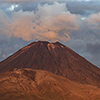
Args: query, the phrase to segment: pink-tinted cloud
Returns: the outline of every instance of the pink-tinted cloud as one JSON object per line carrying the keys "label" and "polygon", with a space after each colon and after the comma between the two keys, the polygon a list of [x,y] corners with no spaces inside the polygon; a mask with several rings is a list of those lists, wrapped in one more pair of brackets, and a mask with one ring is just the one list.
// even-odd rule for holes
{"label": "pink-tinted cloud", "polygon": [[86,22],[88,26],[89,29],[92,30],[93,33],[100,37],[100,12],[97,14],[93,14],[89,16],[86,20]]}
{"label": "pink-tinted cloud", "polygon": [[100,12],[97,14],[93,14],[88,17],[87,22],[95,26],[98,26],[100,22]]}
{"label": "pink-tinted cloud", "polygon": [[[71,31],[78,30],[79,26],[78,25],[78,19],[80,16],[72,14],[68,11],[67,10],[66,5],[65,3],[61,3],[61,4],[57,2],[53,2],[55,3],[51,5],[46,4],[42,6],[40,5],[38,5],[37,10],[36,12],[32,11],[31,12],[29,11],[27,12],[26,10],[25,12],[21,10],[17,12],[13,12],[12,15],[12,20],[9,24],[9,22],[7,22],[6,29],[7,31],[3,33],[7,35],[10,37],[22,38],[23,40],[30,41],[35,39],[42,40],[57,41],[55,40],[68,41],[70,39],[70,35],[69,37]],[[5,21],[4,24],[6,23]]]}

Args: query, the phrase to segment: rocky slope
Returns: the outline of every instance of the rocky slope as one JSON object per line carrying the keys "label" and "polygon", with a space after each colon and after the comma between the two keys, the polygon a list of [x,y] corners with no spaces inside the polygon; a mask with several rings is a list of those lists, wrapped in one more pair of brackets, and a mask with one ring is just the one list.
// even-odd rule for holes
{"label": "rocky slope", "polygon": [[11,69],[18,68],[29,68],[36,69],[45,70],[49,71],[58,75],[60,75],[69,79],[73,81],[78,82],[83,84],[87,84],[96,86],[100,87],[100,69],[95,66],[89,62],[84,58],[79,55],[69,48],[58,42],[52,43],[51,43],[44,41],[37,41],[39,42],[34,42],[23,48],[16,52],[16,53],[9,57],[5,60],[0,63],[0,72],[3,72]]}
{"label": "rocky slope", "polygon": [[17,69],[16,67],[16,69],[6,72],[0,74],[0,100],[100,100],[100,89],[96,87],[87,85],[83,85],[75,82],[73,82],[63,77],[53,74],[50,72],[40,70],[26,69]]}

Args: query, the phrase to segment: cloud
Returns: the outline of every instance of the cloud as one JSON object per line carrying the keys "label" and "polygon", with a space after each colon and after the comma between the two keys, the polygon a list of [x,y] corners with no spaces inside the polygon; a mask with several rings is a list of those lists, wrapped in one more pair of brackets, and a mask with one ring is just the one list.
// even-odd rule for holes
{"label": "cloud", "polygon": [[[100,10],[100,3],[99,1],[95,1],[89,0],[91,1],[86,2],[86,0],[84,0],[84,2],[81,0],[69,0],[71,1],[67,0],[63,0],[65,1],[59,0],[23,0],[25,1],[21,0],[15,0],[12,2],[7,2],[7,1],[0,3],[0,10],[1,8],[4,12],[4,9],[7,13],[7,11],[11,11],[6,9],[12,9],[16,11],[22,10],[25,11],[29,11],[36,10],[36,9],[38,5],[39,4],[43,5],[47,3],[47,4],[52,5],[54,1],[58,1],[59,3],[64,2],[62,3],[66,3],[66,5],[69,11],[73,14],[80,14],[82,16],[88,16],[94,13],[98,13]],[[5,0],[1,0],[3,1]],[[7,0],[9,1],[11,0]],[[16,7],[17,6],[19,7]]]}
{"label": "cloud", "polygon": [[92,61],[90,62],[94,62],[96,65],[100,66],[100,42],[98,43],[91,44],[93,43],[91,43],[87,44],[86,48],[86,52],[88,52],[90,56],[90,58],[88,58]]}
{"label": "cloud", "polygon": [[[50,2],[59,1],[63,1],[61,0],[0,0],[0,2],[4,2],[13,3],[26,2],[38,2],[36,1],[43,2]],[[86,1],[84,2],[94,1],[92,0],[70,0],[71,1]],[[66,1],[64,2],[70,1],[68,0],[64,0]],[[99,1],[100,0],[98,0],[98,1]]]}
{"label": "cloud", "polygon": [[2,3],[6,2],[4,3],[9,3],[12,2],[10,3],[22,2],[22,1],[25,2],[32,1],[36,1],[34,0],[0,0],[1,4]]}
{"label": "cloud", "polygon": [[89,16],[86,20],[88,27],[92,32],[93,33],[97,35],[97,39],[98,37],[100,40],[100,20],[99,15],[100,17],[100,12],[97,14],[93,14]]}
{"label": "cloud", "polygon": [[[51,5],[46,4],[42,5],[38,5],[36,13],[35,11],[25,11],[20,10],[17,12],[13,12],[12,15],[12,20],[10,23],[9,19],[6,14],[5,16],[8,18],[5,20],[2,15],[1,21],[2,19],[6,21],[5,23],[1,22],[5,25],[3,27],[7,29],[3,33],[10,37],[22,38],[23,40],[30,41],[35,39],[42,40],[56,41],[57,40],[66,41],[70,39],[70,35],[69,37],[71,31],[79,29],[78,28],[78,19],[80,16],[72,14],[68,11],[66,7],[66,3],[61,3],[55,2]],[[7,25],[4,24],[8,23],[7,24]],[[1,31],[1,27],[0,29]]]}
{"label": "cloud", "polygon": [[100,21],[99,15],[100,17],[100,12],[97,14],[93,14],[89,16],[87,20],[88,22],[89,23],[93,25],[91,26],[95,26],[94,27],[99,25]]}
{"label": "cloud", "polygon": [[8,27],[9,27],[10,20],[6,13],[4,13],[1,9],[0,11],[0,32],[3,33],[9,33]]}
{"label": "cloud", "polygon": [[83,16],[88,16],[92,14],[97,13],[100,11],[100,1],[91,0],[87,2],[83,1],[85,2],[80,1],[82,2],[76,1],[71,1],[66,3],[68,9],[71,13],[75,14],[79,14]]}
{"label": "cloud", "polygon": [[[21,48],[27,45],[28,44],[30,43],[26,41],[21,40],[23,39],[20,39],[16,38],[18,39],[11,37],[13,38],[9,38],[3,34],[0,33],[0,61],[11,55],[12,54]],[[3,59],[3,55],[5,55],[5,56]]]}

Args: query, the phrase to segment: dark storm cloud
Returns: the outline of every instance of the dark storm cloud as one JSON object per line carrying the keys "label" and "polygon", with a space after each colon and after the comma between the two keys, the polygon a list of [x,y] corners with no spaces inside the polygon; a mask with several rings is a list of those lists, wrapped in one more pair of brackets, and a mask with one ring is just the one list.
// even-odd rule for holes
{"label": "dark storm cloud", "polygon": [[79,14],[83,16],[87,16],[94,13],[98,13],[100,10],[100,1],[91,1],[87,2],[83,1],[82,2],[74,1],[72,2],[67,2],[66,4],[69,11],[74,14]]}
{"label": "dark storm cloud", "polygon": [[[66,6],[71,13],[74,14],[79,14],[83,16],[87,16],[93,14],[94,13],[98,13],[100,10],[100,1],[91,1],[85,2],[87,1],[82,1],[80,0],[80,3],[78,0],[72,1],[74,0],[70,1],[68,0],[62,1],[58,0],[58,2],[62,3],[65,2],[66,4]],[[43,5],[47,3],[47,4],[52,5],[53,3],[53,1],[46,0],[48,1],[44,0],[44,1],[39,0],[34,2],[33,0],[30,0],[30,2],[27,2],[27,0],[23,2],[20,1],[22,0],[17,0],[17,3],[13,1],[8,3],[0,3],[0,9],[1,9],[7,12],[7,8],[9,8],[12,4],[16,4],[20,5],[13,10],[17,11],[21,10],[25,11],[29,11],[36,10],[38,5],[39,4]],[[11,0],[7,0],[9,1]],[[9,14],[9,11],[8,12]]]}
{"label": "dark storm cloud", "polygon": [[5,10],[9,7],[9,4],[2,4],[1,2],[0,7],[0,9]]}
{"label": "dark storm cloud", "polygon": [[95,44],[88,43],[86,47],[86,52],[87,52],[91,55],[89,59],[90,59],[92,63],[93,61],[95,65],[96,64],[98,67],[100,64],[100,41],[99,43],[95,43]]}
{"label": "dark storm cloud", "polygon": [[28,3],[23,4],[19,4],[19,7],[18,7],[13,10],[17,11],[21,10],[26,11],[32,11],[37,9],[38,3],[39,2],[34,2],[36,3],[32,2],[30,3],[26,4]]}
{"label": "dark storm cloud", "polygon": [[0,34],[0,61],[11,55],[13,53],[24,46],[30,42],[23,41],[22,39],[10,38],[9,38],[5,36]]}
{"label": "dark storm cloud", "polygon": [[86,48],[87,52],[88,52],[92,54],[92,55],[96,55],[97,57],[98,53],[100,57],[100,43],[96,43],[94,44],[88,43],[87,46],[87,50]]}

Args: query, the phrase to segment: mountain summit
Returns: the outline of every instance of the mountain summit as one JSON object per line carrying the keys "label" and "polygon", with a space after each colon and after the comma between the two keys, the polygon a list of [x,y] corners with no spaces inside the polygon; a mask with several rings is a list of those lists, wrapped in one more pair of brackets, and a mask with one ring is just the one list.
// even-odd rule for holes
{"label": "mountain summit", "polygon": [[51,43],[50,43],[46,41],[37,41],[39,42],[34,42],[26,46],[15,53],[0,63],[0,72],[4,72],[11,69],[18,68],[30,68],[34,69],[45,70],[49,71],[58,75],[60,75],[69,79],[73,81],[78,82],[84,84],[88,84],[100,87],[100,69],[89,62],[84,58],[79,55],[69,48],[59,42]]}

